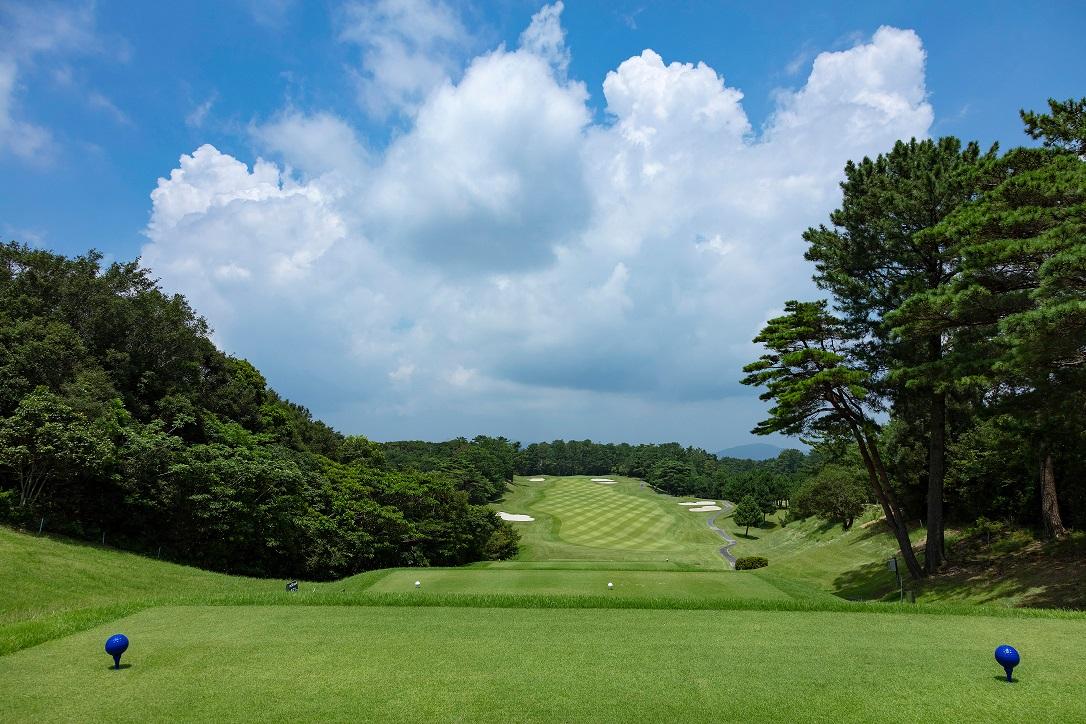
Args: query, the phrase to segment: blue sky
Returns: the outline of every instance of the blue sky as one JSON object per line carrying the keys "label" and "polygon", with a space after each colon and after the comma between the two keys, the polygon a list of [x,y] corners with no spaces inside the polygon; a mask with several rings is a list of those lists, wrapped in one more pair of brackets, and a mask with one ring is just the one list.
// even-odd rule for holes
{"label": "blue sky", "polygon": [[639,441],[675,440],[715,448],[751,441],[748,431],[764,408],[737,383],[738,368],[756,352],[748,340],[787,297],[813,295],[798,234],[827,217],[845,159],[883,151],[896,137],[951,134],[1009,147],[1023,142],[1017,109],[1086,93],[1082,3],[712,3],[690,2],[450,3],[427,0],[47,3],[0,1],[0,206],[0,234],[70,254],[95,247],[118,259],[143,255],[167,288],[184,292],[215,327],[218,344],[255,362],[278,389],[342,429],[384,439],[498,433],[524,440],[568,437]]}

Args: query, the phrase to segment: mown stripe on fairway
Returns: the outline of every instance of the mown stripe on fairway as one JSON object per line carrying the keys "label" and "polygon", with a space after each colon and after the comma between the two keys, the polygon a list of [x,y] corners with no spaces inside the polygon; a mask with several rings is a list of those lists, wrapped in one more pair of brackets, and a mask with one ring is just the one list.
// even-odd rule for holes
{"label": "mown stripe on fairway", "polygon": [[575,481],[562,481],[555,485],[556,491],[534,507],[561,518],[558,534],[565,541],[598,548],[622,548],[636,550],[666,550],[674,546],[668,535],[674,526],[674,517],[665,513],[656,503],[622,494],[614,488],[598,486],[595,490]]}

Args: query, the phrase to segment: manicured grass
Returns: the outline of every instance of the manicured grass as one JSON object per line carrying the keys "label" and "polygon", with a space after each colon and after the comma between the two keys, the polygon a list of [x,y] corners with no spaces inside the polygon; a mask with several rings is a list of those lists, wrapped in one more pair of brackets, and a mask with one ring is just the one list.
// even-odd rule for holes
{"label": "manicured grass", "polygon": [[[640,597],[715,599],[776,599],[792,597],[764,580],[735,575],[731,572],[624,571],[606,570],[527,570],[503,569],[412,569],[395,571],[377,581],[367,590],[376,593],[415,592],[414,582],[418,580],[423,585],[417,590],[440,595],[473,594],[523,594],[546,595]],[[615,583],[613,589],[607,589],[607,582]]]}
{"label": "manicured grass", "polygon": [[495,507],[505,512],[527,514],[536,518],[535,522],[513,523],[522,536],[522,550],[516,561],[527,562],[591,561],[597,563],[639,562],[676,570],[723,570],[728,568],[718,551],[723,542],[706,527],[706,520],[712,513],[692,513],[677,502],[694,499],[659,495],[635,479],[611,476],[618,484],[606,485],[591,482],[591,476],[549,477],[543,482],[532,482],[526,477],[516,478],[507,497]]}
{"label": "manicured grass", "polygon": [[[1086,622],[947,616],[695,611],[232,606],[155,609],[0,658],[0,719],[7,721],[253,721],[257,720],[502,721],[1081,721],[1086,719],[1086,661],[1077,649],[1086,635]],[[1024,657],[1013,684],[1004,683],[991,651],[1003,642],[1015,644]],[[123,661],[131,666],[115,672],[101,646],[109,634],[123,630],[133,642]]]}

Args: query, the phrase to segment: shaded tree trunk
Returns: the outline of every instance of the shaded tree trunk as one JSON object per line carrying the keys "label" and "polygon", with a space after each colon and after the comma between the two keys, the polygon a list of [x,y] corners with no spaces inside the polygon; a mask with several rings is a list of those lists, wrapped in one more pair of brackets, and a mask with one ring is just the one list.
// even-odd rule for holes
{"label": "shaded tree trunk", "polygon": [[[929,452],[929,467],[927,501],[927,537],[925,549],[925,564],[928,573],[936,573],[944,561],[944,528],[943,493],[945,473],[946,397],[945,392],[934,392],[931,399],[931,410]],[[932,342],[933,354],[941,354],[941,341]]]}
{"label": "shaded tree trunk", "polygon": [[1063,526],[1058,503],[1054,467],[1051,452],[1046,448],[1042,457],[1040,476],[1042,517],[1046,537],[1059,539],[1066,535],[1066,530]]}
{"label": "shaded tree trunk", "polygon": [[888,477],[876,447],[857,426],[851,424],[851,429],[858,444],[863,461],[868,473],[872,489],[882,508],[888,523],[893,530],[901,553],[912,579],[917,580],[923,578],[925,574],[915,555],[904,516],[889,485]]}

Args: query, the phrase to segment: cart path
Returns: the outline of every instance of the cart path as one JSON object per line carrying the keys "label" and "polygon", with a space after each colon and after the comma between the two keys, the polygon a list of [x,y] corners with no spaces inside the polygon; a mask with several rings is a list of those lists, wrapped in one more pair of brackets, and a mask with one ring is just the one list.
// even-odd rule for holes
{"label": "cart path", "polygon": [[730,549],[737,543],[736,539],[732,538],[726,531],[716,526],[715,521],[719,516],[729,514],[735,507],[734,503],[727,501],[723,501],[723,509],[708,519],[707,523],[709,528],[721,536],[727,544],[719,549],[720,554],[728,563],[731,568],[735,567],[736,558]]}

